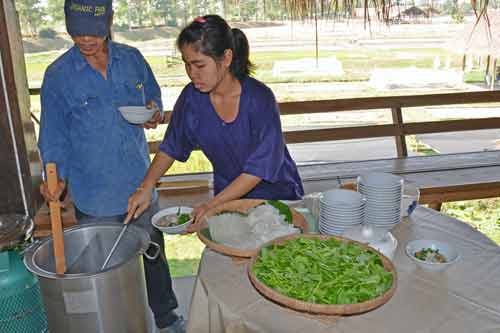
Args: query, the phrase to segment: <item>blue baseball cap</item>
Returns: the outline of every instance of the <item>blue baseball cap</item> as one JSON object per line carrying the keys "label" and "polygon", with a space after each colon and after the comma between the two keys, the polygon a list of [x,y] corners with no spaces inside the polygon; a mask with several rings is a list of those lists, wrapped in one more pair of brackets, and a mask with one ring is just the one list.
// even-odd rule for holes
{"label": "blue baseball cap", "polygon": [[112,0],[65,0],[65,4],[64,8],[67,32],[72,36],[90,36],[107,37],[110,32],[110,28],[112,13]]}

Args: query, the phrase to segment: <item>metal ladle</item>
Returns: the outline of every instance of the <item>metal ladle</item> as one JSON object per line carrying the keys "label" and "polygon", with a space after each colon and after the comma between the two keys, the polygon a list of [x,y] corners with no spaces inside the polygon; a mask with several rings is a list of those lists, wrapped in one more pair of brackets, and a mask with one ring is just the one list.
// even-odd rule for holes
{"label": "metal ladle", "polygon": [[111,249],[103,264],[101,267],[101,271],[105,269],[111,258],[119,243],[126,231],[129,225],[129,223],[133,216],[133,214],[128,214],[123,223],[124,225],[112,248]]}

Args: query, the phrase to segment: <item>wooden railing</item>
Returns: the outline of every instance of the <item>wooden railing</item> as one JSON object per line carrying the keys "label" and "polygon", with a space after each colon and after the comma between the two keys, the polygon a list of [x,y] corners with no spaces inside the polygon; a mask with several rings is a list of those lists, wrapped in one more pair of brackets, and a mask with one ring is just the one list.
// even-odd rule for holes
{"label": "wooden railing", "polygon": [[[284,133],[285,140],[288,144],[299,143],[355,139],[379,137],[394,137],[396,145],[398,158],[408,156],[405,135],[489,129],[500,128],[500,117],[494,117],[457,120],[416,122],[404,123],[402,112],[403,108],[430,106],[469,104],[500,102],[500,91],[482,91],[480,92],[473,92],[438,94],[416,95],[381,97],[356,98],[329,100],[290,102],[279,103],[281,115],[293,115],[364,110],[386,110],[392,113],[392,124],[346,127],[338,127],[292,131],[288,131]],[[160,141],[149,142],[151,152],[157,152]]]}
{"label": "wooden railing", "polygon": [[[394,137],[398,157],[404,157],[408,155],[405,138],[407,135],[490,129],[500,128],[500,117],[472,118],[457,120],[414,122],[405,123],[402,114],[404,108],[430,106],[470,104],[500,102],[500,91],[481,91],[474,92],[395,96],[383,97],[354,98],[330,100],[287,102],[279,103],[280,115],[293,115],[364,110],[386,110],[392,114],[392,124],[387,124],[364,126],[342,127],[288,131],[284,133],[285,140],[288,144],[299,143],[381,137]],[[159,141],[148,142],[150,150],[153,154],[158,151]],[[30,89],[30,94],[35,95],[40,93],[40,89]]]}

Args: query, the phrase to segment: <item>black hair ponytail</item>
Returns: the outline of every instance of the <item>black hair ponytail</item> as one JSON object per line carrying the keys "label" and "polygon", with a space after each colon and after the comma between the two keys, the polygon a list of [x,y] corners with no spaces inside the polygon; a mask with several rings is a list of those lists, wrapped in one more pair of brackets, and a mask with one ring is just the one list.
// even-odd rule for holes
{"label": "black hair ponytail", "polygon": [[243,32],[239,29],[233,27],[232,31],[234,46],[233,54],[233,58],[230,69],[231,73],[240,80],[246,76],[248,76],[253,73],[254,69],[254,65],[250,62],[249,57],[249,45],[248,40]]}
{"label": "black hair ponytail", "polygon": [[233,53],[233,59],[230,67],[230,71],[237,79],[241,80],[253,73],[254,66],[249,59],[249,43],[244,33],[239,29],[231,29],[225,20],[217,15],[205,15],[207,16],[198,17],[181,31],[177,39],[176,44],[179,50],[187,44],[192,44],[196,50],[207,56],[213,58],[217,63],[224,55],[225,50],[230,49]]}

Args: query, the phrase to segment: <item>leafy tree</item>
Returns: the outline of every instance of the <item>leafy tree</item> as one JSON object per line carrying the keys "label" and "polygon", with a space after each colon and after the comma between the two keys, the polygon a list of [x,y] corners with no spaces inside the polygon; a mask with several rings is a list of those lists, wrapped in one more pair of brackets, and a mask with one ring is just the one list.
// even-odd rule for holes
{"label": "leafy tree", "polygon": [[143,27],[148,18],[147,15],[149,10],[148,1],[142,0],[129,0],[128,5],[130,14],[131,22],[135,23],[133,24],[139,27]]}
{"label": "leafy tree", "polygon": [[154,15],[162,19],[164,24],[170,26],[177,26],[177,8],[175,0],[154,0],[153,3],[154,11]]}
{"label": "leafy tree", "polygon": [[19,14],[21,29],[32,36],[37,36],[39,28],[44,21],[44,9],[42,6],[41,0],[16,0],[16,7]]}
{"label": "leafy tree", "polygon": [[119,26],[123,27],[125,26],[130,28],[132,24],[132,20],[130,11],[131,9],[129,5],[127,0],[115,0],[113,21],[115,26],[119,25]]}
{"label": "leafy tree", "polygon": [[56,25],[63,25],[64,23],[65,18],[64,13],[64,1],[60,0],[47,0],[45,12],[50,17],[51,21],[51,26],[53,27]]}

